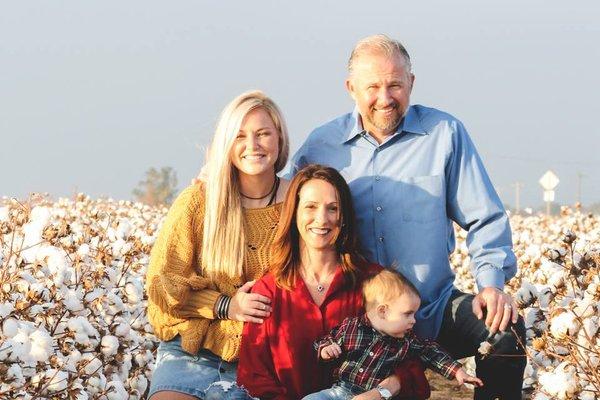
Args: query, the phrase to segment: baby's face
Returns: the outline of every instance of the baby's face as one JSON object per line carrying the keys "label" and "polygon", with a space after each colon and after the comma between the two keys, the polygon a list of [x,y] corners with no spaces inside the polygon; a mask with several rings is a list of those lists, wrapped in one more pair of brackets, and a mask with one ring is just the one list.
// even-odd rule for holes
{"label": "baby's face", "polygon": [[382,321],[382,332],[390,336],[399,338],[404,337],[405,333],[411,329],[415,323],[415,312],[419,309],[420,303],[419,297],[412,293],[406,292],[393,301],[389,303],[386,312],[384,321]]}

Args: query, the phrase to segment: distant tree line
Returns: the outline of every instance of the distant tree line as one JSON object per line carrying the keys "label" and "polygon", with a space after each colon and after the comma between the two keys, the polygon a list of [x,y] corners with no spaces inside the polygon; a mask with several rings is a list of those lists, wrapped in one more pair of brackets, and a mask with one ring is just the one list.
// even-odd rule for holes
{"label": "distant tree line", "polygon": [[177,183],[178,183],[176,171],[171,167],[161,167],[160,170],[153,167],[146,171],[143,179],[138,184],[136,188],[132,192],[135,200],[152,206],[169,205],[173,202],[177,193]]}

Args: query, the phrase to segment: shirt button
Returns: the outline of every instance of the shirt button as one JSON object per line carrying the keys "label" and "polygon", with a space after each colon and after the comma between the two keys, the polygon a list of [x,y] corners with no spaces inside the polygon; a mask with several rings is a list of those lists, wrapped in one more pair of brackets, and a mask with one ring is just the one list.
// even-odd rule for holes
{"label": "shirt button", "polygon": [[380,242],[383,242],[384,241],[384,237],[382,236],[380,236],[379,239]]}
{"label": "shirt button", "polygon": [[374,354],[375,353],[371,352],[370,351],[369,356],[374,356]]}
{"label": "shirt button", "polygon": [[382,209],[382,207],[381,206],[377,206],[376,209],[377,211],[381,211]]}
{"label": "shirt button", "polygon": [[365,369],[361,368],[359,370],[360,373],[364,372],[364,370]]}

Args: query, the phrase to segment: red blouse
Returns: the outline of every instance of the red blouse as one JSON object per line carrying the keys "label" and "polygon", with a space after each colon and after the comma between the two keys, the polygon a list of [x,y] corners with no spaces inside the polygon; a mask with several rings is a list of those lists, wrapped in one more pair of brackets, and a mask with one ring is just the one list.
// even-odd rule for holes
{"label": "red blouse", "polygon": [[[313,346],[314,341],[323,336],[347,317],[357,316],[364,312],[361,288],[364,277],[381,269],[380,265],[369,265],[368,272],[359,278],[354,288],[347,284],[340,269],[336,272],[321,306],[315,304],[303,280],[298,278],[296,287],[290,291],[277,287],[272,274],[267,274],[253,286],[253,292],[261,294],[271,299],[272,313],[262,324],[248,323],[244,325],[237,376],[238,385],[245,387],[251,395],[264,400],[298,400],[306,395],[332,386],[334,381],[332,375],[334,363],[321,363]],[[414,359],[403,363],[396,372],[401,381],[401,395],[415,396],[419,398],[428,398],[429,389],[421,364]]]}

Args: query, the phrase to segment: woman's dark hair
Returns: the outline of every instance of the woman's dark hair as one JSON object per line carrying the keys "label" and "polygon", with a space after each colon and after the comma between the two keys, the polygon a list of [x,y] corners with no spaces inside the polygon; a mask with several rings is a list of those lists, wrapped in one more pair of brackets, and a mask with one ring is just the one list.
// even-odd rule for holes
{"label": "woman's dark hair", "polygon": [[304,184],[315,179],[327,182],[333,186],[337,194],[340,215],[338,236],[334,239],[336,250],[340,256],[342,269],[345,277],[354,286],[357,275],[366,265],[366,260],[359,253],[359,241],[356,228],[355,215],[350,190],[347,183],[336,169],[316,164],[311,164],[299,171],[294,177],[290,183],[283,206],[276,234],[274,240],[271,261],[272,269],[277,285],[288,290],[292,289],[299,275],[300,257],[300,236],[296,222],[296,216],[299,199],[299,194]]}

